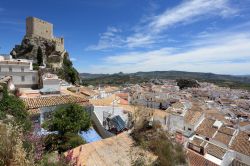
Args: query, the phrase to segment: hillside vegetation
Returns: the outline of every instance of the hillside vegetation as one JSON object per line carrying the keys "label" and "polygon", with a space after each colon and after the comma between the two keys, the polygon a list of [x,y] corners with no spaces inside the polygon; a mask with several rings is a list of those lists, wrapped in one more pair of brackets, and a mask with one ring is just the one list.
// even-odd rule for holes
{"label": "hillside vegetation", "polygon": [[250,77],[248,76],[242,76],[222,75],[210,73],[189,72],[177,71],[153,71],[151,72],[141,72],[125,74],[124,73],[110,74],[94,74],[84,73],[80,74],[81,79],[82,77],[83,84],[88,85],[100,85],[98,84],[107,85],[121,85],[139,83],[146,82],[150,80],[151,79],[191,79],[201,81],[214,83],[220,86],[224,86],[224,87],[244,89],[250,90]]}

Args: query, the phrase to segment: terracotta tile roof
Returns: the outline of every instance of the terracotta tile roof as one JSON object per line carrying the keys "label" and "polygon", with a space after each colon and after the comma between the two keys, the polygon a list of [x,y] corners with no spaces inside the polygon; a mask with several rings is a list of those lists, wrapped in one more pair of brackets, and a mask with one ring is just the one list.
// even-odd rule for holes
{"label": "terracotta tile roof", "polygon": [[232,138],[232,137],[233,136],[229,135],[219,132],[218,131],[213,139],[222,143],[226,145],[229,145],[229,143]]}
{"label": "terracotta tile roof", "polygon": [[90,99],[90,103],[96,106],[108,106],[112,105],[112,103],[115,99],[116,101],[116,97],[114,94],[106,98],[100,99]]}
{"label": "terracotta tile roof", "polygon": [[250,156],[250,142],[249,137],[250,139],[250,133],[248,132],[239,131],[239,132],[235,138],[234,139],[230,148],[240,153],[244,154],[248,156]]}
{"label": "terracotta tile roof", "polygon": [[235,131],[235,129],[224,126],[222,126],[219,130],[219,132],[232,136],[233,136],[233,135]]}
{"label": "terracotta tile roof", "polygon": [[201,138],[194,137],[194,139],[190,142],[195,145],[204,147],[204,142],[205,144],[204,140],[200,139]]}
{"label": "terracotta tile roof", "polygon": [[66,155],[70,153],[72,153],[73,157],[73,159],[77,161],[77,166],[95,166],[93,165],[100,166],[124,166],[131,165],[131,154],[133,157],[137,155],[136,154],[132,154],[136,151],[140,152],[140,154],[147,156],[147,159],[149,163],[155,161],[157,157],[148,152],[144,151],[140,149],[140,150],[134,147],[133,144],[134,143],[131,137],[126,133],[122,133],[122,134],[105,139],[99,141],[86,144],[79,146],[69,151],[64,153],[64,155]]}
{"label": "terracotta tile roof", "polygon": [[212,138],[212,137],[217,130],[217,129],[213,127],[214,121],[215,123],[215,120],[206,118],[206,120],[205,118],[201,124],[200,124],[196,131],[196,133],[202,135],[206,137]]}
{"label": "terracotta tile roof", "polygon": [[206,159],[201,155],[191,150],[188,150],[187,153],[188,165],[191,166],[216,166],[218,165]]}
{"label": "terracotta tile roof", "polygon": [[122,98],[119,99],[119,104],[124,105],[128,105],[129,103],[127,102],[129,101]]}
{"label": "terracotta tile roof", "polygon": [[23,98],[23,100],[25,103],[28,109],[34,109],[42,107],[52,106],[64,104],[75,103],[83,104],[88,102],[89,101],[84,98],[68,95],[61,95],[59,96],[50,96],[46,97],[28,98]]}
{"label": "terracotta tile roof", "polygon": [[249,125],[250,125],[250,121],[242,121],[244,122],[239,122],[239,125],[242,127]]}
{"label": "terracotta tile roof", "polygon": [[128,93],[117,93],[116,96],[117,96],[124,99],[128,99]]}
{"label": "terracotta tile roof", "polygon": [[226,150],[213,144],[211,144],[209,143],[206,148],[206,152],[211,155],[220,159],[222,159],[226,152]]}
{"label": "terracotta tile roof", "polygon": [[119,89],[119,87],[111,86],[106,87],[104,88],[105,92],[109,93],[110,91],[110,93],[116,91],[120,90]]}
{"label": "terracotta tile roof", "polygon": [[192,125],[196,123],[202,115],[202,112],[198,111],[196,111],[188,110],[184,117],[185,122]]}
{"label": "terracotta tile roof", "polygon": [[81,86],[80,89],[80,93],[81,93],[88,96],[93,96],[98,94],[98,93],[91,89],[90,88]]}

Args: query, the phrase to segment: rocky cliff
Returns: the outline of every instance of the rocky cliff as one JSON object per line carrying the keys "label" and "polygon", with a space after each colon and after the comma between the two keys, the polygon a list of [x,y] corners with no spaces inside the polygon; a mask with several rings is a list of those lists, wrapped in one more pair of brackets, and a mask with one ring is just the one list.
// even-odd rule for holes
{"label": "rocky cliff", "polygon": [[[16,45],[13,49],[10,54],[14,57],[12,58],[21,59],[26,59],[33,60],[34,66],[34,68],[38,68],[39,65],[41,65],[46,66],[46,70],[56,74],[61,78],[64,79],[69,82],[74,83],[78,83],[79,79],[79,77],[78,72],[74,68],[69,58],[69,54],[64,50],[65,51],[56,51],[56,42],[46,39],[39,37],[32,36],[32,37],[25,36],[22,41],[20,45]],[[39,58],[42,62],[39,64]],[[42,58],[37,57],[42,55]],[[39,54],[39,49],[41,50]]]}
{"label": "rocky cliff", "polygon": [[40,47],[42,51],[44,65],[48,66],[56,70],[57,68],[61,68],[62,66],[63,59],[65,55],[66,51],[60,52],[55,50],[56,46],[56,43],[53,41],[49,40],[39,37],[29,37],[25,36],[21,43],[21,45],[16,45],[14,49],[11,52],[11,56],[12,54],[13,58],[23,58],[33,60],[34,63],[37,63],[37,59],[38,49]]}

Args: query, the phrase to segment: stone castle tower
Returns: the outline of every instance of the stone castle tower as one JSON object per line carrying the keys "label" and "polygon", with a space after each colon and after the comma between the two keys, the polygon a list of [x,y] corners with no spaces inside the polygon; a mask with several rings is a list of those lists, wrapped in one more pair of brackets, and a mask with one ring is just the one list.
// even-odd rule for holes
{"label": "stone castle tower", "polygon": [[50,23],[34,17],[27,17],[26,20],[26,36],[29,37],[37,37],[52,41],[53,43],[54,41],[56,48],[55,46],[56,51],[63,52],[65,51],[64,46],[64,38],[58,38],[53,36],[53,24]]}

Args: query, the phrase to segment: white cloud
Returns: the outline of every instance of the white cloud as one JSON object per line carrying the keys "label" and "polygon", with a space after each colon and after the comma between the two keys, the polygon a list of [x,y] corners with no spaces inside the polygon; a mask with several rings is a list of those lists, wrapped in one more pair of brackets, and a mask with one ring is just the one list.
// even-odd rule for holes
{"label": "white cloud", "polygon": [[171,26],[175,25],[179,23],[183,23],[192,22],[193,19],[204,19],[204,16],[218,15],[221,16],[226,17],[236,13],[236,9],[234,9],[229,5],[229,1],[227,0],[190,0],[188,1],[184,1],[183,3],[176,7],[171,9],[167,9],[166,11],[159,15],[153,17],[151,22],[149,24],[149,29],[155,31],[155,32],[159,32]]}
{"label": "white cloud", "polygon": [[100,38],[97,44],[95,45],[91,45],[86,48],[86,50],[103,50],[111,48],[120,47],[121,47],[122,43],[123,43],[122,39],[119,35],[119,34],[121,31],[121,30],[115,27],[108,27],[106,32],[100,34]]}
{"label": "white cloud", "polygon": [[[129,52],[125,54],[119,55],[108,56],[104,61],[103,65],[97,66],[93,66],[92,70],[96,72],[101,72],[105,71],[108,73],[113,73],[118,71],[129,72],[145,71],[162,70],[176,70],[208,72],[231,74],[249,74],[250,58],[250,33],[236,33],[231,35],[224,38],[220,37],[224,34],[217,34],[218,36],[213,35],[203,38],[203,44],[198,46],[194,44],[195,47],[186,49],[181,51],[176,49],[170,48],[163,48],[158,50],[154,50],[146,52]],[[190,45],[197,42],[198,41],[192,41]]]}
{"label": "white cloud", "polygon": [[73,57],[69,59],[73,62],[78,60],[77,59]]}
{"label": "white cloud", "polygon": [[191,23],[214,16],[226,17],[235,15],[237,13],[237,9],[232,7],[228,0],[185,0],[179,5],[171,9],[167,9],[162,13],[158,15],[154,15],[149,17],[143,17],[144,20],[140,21],[140,25],[135,25],[136,28],[130,28],[135,30],[131,35],[122,37],[120,33],[119,35],[116,30],[112,31],[109,27],[106,33],[101,34],[98,44],[90,46],[86,49],[91,50],[100,50],[112,48],[126,48],[145,47],[145,46],[149,47],[153,45],[153,44],[157,44],[168,40],[168,35],[161,33],[172,27],[179,25],[185,25]]}

